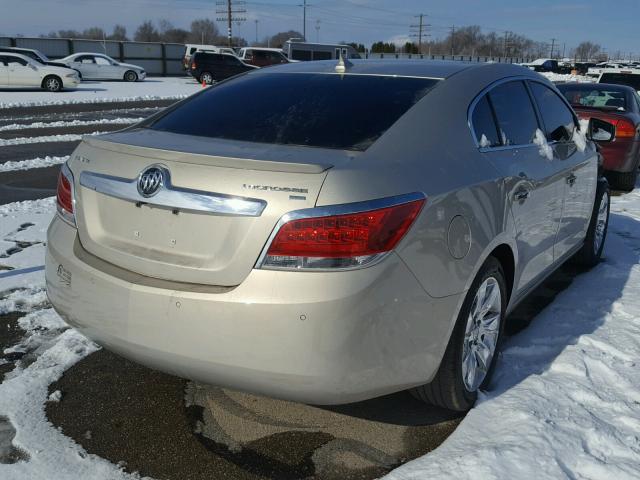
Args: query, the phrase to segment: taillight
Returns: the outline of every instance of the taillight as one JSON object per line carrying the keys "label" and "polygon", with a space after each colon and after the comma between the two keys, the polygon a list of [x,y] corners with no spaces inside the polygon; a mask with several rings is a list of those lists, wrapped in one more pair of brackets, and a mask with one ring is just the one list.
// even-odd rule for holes
{"label": "taillight", "polygon": [[196,61],[192,62],[191,67],[192,70],[196,70],[197,66],[195,62]]}
{"label": "taillight", "polygon": [[636,128],[634,124],[629,121],[625,119],[618,119],[610,122],[616,126],[615,138],[632,138],[636,136]]}
{"label": "taillight", "polygon": [[58,177],[57,192],[56,198],[57,202],[57,210],[62,219],[71,225],[75,226],[73,182],[73,176],[67,164],[63,164]]}
{"label": "taillight", "polygon": [[368,265],[392,251],[408,231],[424,205],[425,199],[424,194],[413,194],[405,196],[382,199],[377,201],[331,207],[321,207],[293,212],[282,219],[258,264],[258,268],[295,269],[325,269],[356,268]]}

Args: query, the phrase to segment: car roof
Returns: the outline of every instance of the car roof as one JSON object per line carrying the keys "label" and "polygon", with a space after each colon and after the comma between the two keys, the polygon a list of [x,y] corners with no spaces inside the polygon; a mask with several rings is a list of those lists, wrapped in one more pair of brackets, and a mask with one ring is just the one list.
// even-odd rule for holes
{"label": "car roof", "polygon": [[34,59],[25,55],[14,52],[2,52],[2,56],[11,56],[18,57],[24,60],[33,61]]}
{"label": "car roof", "polygon": [[[479,63],[459,61],[403,60],[392,59],[388,60],[360,60],[354,59],[348,61],[345,74],[352,74],[386,76],[415,77],[424,78],[445,79],[457,73],[470,69],[487,68],[493,66],[511,67],[514,74],[528,75],[531,70],[518,66],[505,64]],[[337,60],[335,60],[303,62],[285,64],[254,72],[254,74],[291,73],[336,73]]]}
{"label": "car roof", "polygon": [[1,48],[0,46],[0,50],[4,52],[15,52],[26,51],[37,52],[37,50],[33,49],[24,48],[20,47],[16,47],[2,46]]}

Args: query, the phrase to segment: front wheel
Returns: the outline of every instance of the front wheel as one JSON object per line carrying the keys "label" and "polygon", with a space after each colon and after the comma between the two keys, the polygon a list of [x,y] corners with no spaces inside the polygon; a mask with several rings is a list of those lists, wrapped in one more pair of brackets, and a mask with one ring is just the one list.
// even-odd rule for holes
{"label": "front wheel", "polygon": [[128,82],[134,82],[138,80],[138,76],[136,73],[136,72],[130,70],[130,71],[125,72],[124,76],[124,80]]}
{"label": "front wheel", "polygon": [[507,298],[506,282],[501,264],[493,257],[489,257],[481,268],[468,292],[460,312],[439,369],[431,383],[412,389],[411,393],[419,399],[428,403],[456,411],[468,411],[476,401],[478,391],[488,385],[495,365],[499,343],[502,335]]}
{"label": "front wheel", "polygon": [[56,76],[48,76],[43,80],[42,87],[46,90],[52,92],[57,92],[61,91],[63,86],[62,82],[60,78]]}
{"label": "front wheel", "polygon": [[584,244],[575,257],[578,263],[590,268],[598,264],[601,258],[608,228],[610,209],[610,192],[608,182],[603,178],[598,181],[598,185],[592,214]]}

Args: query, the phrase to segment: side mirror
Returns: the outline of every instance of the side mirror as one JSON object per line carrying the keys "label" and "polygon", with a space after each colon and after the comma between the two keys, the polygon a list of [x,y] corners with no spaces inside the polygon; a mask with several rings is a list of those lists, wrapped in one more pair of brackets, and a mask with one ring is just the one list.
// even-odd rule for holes
{"label": "side mirror", "polygon": [[39,70],[38,69],[38,67],[36,67],[36,66],[32,64],[28,64],[31,69],[35,71]]}
{"label": "side mirror", "polygon": [[615,139],[616,129],[615,125],[600,119],[596,118],[591,118],[589,121],[587,136],[591,140],[600,143],[607,143],[612,141]]}

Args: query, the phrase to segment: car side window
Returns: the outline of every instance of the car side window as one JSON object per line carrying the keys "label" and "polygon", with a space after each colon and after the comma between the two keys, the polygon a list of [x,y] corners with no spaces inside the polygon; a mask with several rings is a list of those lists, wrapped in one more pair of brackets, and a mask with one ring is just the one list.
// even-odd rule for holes
{"label": "car side window", "polygon": [[239,59],[236,58],[230,55],[225,55],[223,59],[223,63],[227,65],[237,65],[240,63]]}
{"label": "car side window", "polygon": [[548,141],[555,141],[562,142],[571,141],[576,125],[575,117],[569,108],[553,90],[543,84],[536,82],[529,82],[534,98],[540,111],[545,128],[545,133]]}
{"label": "car side window", "polygon": [[0,56],[0,66],[6,66],[7,64],[7,58],[2,56]]}
{"label": "car side window", "polygon": [[96,64],[101,65],[111,65],[111,64],[106,58],[100,57],[95,57],[95,60]]}
{"label": "car side window", "polygon": [[85,55],[83,56],[77,57],[75,61],[81,63],[94,63],[94,58],[93,56]]}
{"label": "car side window", "polygon": [[479,146],[483,148],[500,146],[501,143],[494,117],[493,111],[488,98],[485,94],[476,104],[472,114],[471,122]]}
{"label": "car side window", "polygon": [[17,57],[8,57],[8,65],[16,65],[25,66],[27,65],[27,61]]}
{"label": "car side window", "polygon": [[536,131],[539,127],[533,104],[524,84],[522,81],[513,81],[499,85],[491,90],[488,95],[496,116],[502,145],[527,145],[533,143]]}

